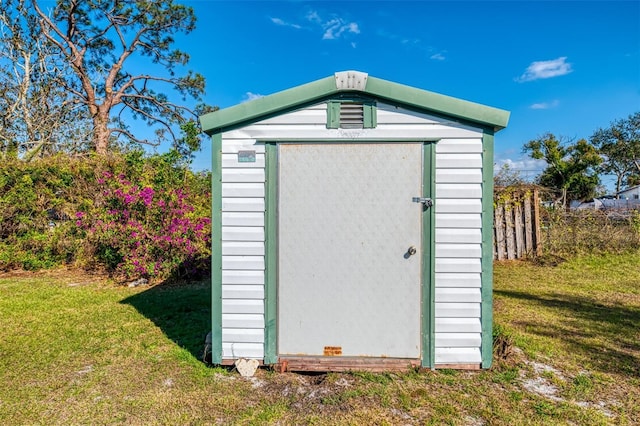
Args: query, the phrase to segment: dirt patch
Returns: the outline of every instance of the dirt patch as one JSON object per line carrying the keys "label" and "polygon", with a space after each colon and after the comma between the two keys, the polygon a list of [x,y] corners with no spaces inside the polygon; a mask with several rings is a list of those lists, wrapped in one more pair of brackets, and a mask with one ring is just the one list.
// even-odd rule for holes
{"label": "dirt patch", "polygon": [[347,392],[353,385],[356,379],[346,374],[311,374],[289,373],[273,373],[261,370],[253,377],[249,379],[253,388],[268,398],[274,400],[286,400],[290,411],[289,415],[293,418],[302,417],[311,412],[315,413],[332,414],[349,410],[352,402]]}
{"label": "dirt patch", "polygon": [[582,408],[591,408],[599,411],[608,418],[615,416],[607,407],[608,404],[603,401],[592,402],[582,401],[569,401],[558,395],[559,391],[558,387],[549,380],[542,376],[551,374],[561,382],[567,382],[567,375],[561,371],[549,365],[536,361],[525,361],[525,364],[532,368],[534,377],[526,378],[523,375],[521,384],[523,388],[531,393],[533,393],[555,402],[559,402],[572,403]]}
{"label": "dirt patch", "polygon": [[538,377],[530,379],[524,380],[522,383],[523,387],[528,391],[539,395],[554,401],[563,401],[563,399],[557,396],[558,388],[552,384],[547,380],[541,377]]}

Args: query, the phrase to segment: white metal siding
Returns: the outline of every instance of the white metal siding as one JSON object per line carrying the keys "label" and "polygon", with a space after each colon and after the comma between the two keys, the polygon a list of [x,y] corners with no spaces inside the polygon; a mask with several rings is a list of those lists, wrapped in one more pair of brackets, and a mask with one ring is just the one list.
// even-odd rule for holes
{"label": "white metal siding", "polygon": [[[438,203],[437,211],[442,214],[443,213],[450,213],[454,214],[459,213],[481,213],[482,209],[481,201],[479,198],[463,199],[439,198]],[[475,227],[470,229],[476,229]]]}
{"label": "white metal siding", "polygon": [[[222,144],[222,269],[222,324],[223,358],[263,358],[264,326],[264,276],[265,248],[264,244],[265,146],[257,143],[253,139],[224,137]],[[256,151],[256,163],[238,162],[238,151]]]}
{"label": "white metal siding", "polygon": [[481,323],[479,318],[449,318],[446,317],[442,318],[437,318],[435,322],[435,329],[436,333],[479,333],[481,330]]}
{"label": "white metal siding", "polygon": [[222,297],[226,299],[249,299],[264,300],[264,285],[222,285]]}
{"label": "white metal siding", "polygon": [[435,347],[435,364],[478,364],[482,361],[480,349],[479,344],[478,346],[468,347]]}
{"label": "white metal siding", "polygon": [[481,362],[480,350],[481,342],[481,278],[482,234],[481,230],[482,194],[482,139],[480,134],[473,138],[443,139],[436,146],[436,201],[434,206],[436,212],[435,249],[436,263],[435,303],[436,330],[435,343],[436,349],[435,364],[477,363]]}
{"label": "white metal siding", "polygon": [[257,284],[264,285],[264,271],[245,271],[223,270],[222,273],[222,284],[244,284]]}
{"label": "white metal siding", "polygon": [[[480,344],[481,233],[482,135],[479,129],[389,105],[378,104],[377,109],[377,127],[372,129],[326,129],[326,103],[278,116],[223,134],[222,153],[223,231],[223,358],[263,358],[264,300],[264,217],[265,147],[261,142],[271,141],[332,140],[355,141],[413,140],[436,141],[435,249],[436,263],[435,267],[436,309],[435,364],[481,363]],[[241,150],[256,150],[256,163],[240,163],[237,154]]]}
{"label": "white metal siding", "polygon": [[[222,314],[222,324],[223,328],[250,328],[260,330],[264,329],[264,316],[260,314]],[[222,297],[225,297],[224,293]]]}
{"label": "white metal siding", "polygon": [[228,255],[252,255],[259,256],[264,254],[264,242],[261,241],[257,242],[235,241],[224,241],[222,245],[222,252],[223,256]]}
{"label": "white metal siding", "polygon": [[454,272],[452,273],[448,272],[446,273],[435,273],[436,288],[438,289],[446,287],[453,287],[457,288],[470,287],[474,287],[481,288],[481,273],[458,273]]}
{"label": "white metal siding", "polygon": [[222,355],[223,359],[253,358],[262,359],[264,355],[264,343],[245,343],[241,342],[225,341],[225,337],[229,336],[225,334],[225,330],[223,327],[223,351]]}

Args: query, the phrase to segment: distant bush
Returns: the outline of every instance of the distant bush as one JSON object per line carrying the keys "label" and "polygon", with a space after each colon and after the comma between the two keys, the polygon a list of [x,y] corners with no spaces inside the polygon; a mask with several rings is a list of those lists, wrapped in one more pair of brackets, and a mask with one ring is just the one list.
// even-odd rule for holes
{"label": "distant bush", "polygon": [[18,160],[7,160],[0,165],[0,268],[5,269],[20,268],[31,270],[45,268],[74,261],[80,246],[74,235],[74,226],[69,220],[80,206],[92,204],[91,191],[95,165],[85,160],[73,160],[60,156],[56,156],[39,161],[26,163]]}
{"label": "distant bush", "polygon": [[636,210],[603,211],[599,210],[578,210],[566,211],[562,209],[543,209],[543,248],[545,253],[565,257],[580,254],[622,253],[626,251],[640,249],[640,211]]}
{"label": "distant bush", "polygon": [[16,160],[4,162],[0,167],[0,269],[41,269],[66,264],[90,268],[100,267],[123,279],[142,277],[160,279],[172,276],[183,276],[203,272],[209,268],[210,212],[210,173],[192,173],[182,162],[180,155],[174,152],[149,156],[139,151],[102,158],[74,158],[55,156],[27,163]]}

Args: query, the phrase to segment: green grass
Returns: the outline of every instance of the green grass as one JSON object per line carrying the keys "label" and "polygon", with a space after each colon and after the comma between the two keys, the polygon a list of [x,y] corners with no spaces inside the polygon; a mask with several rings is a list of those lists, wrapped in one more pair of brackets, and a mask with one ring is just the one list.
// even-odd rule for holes
{"label": "green grass", "polygon": [[[262,370],[251,380],[242,379],[233,371],[206,367],[199,359],[210,318],[210,291],[208,283],[140,288],[119,287],[99,279],[63,271],[49,275],[27,274],[0,277],[0,424],[373,424],[532,425],[565,424],[640,424],[640,253],[615,256],[581,257],[553,267],[517,262],[495,265],[495,308],[496,336],[502,348],[492,370],[473,372],[450,370],[379,374],[367,373],[312,375],[282,374]],[[538,384],[554,390],[547,396],[535,389]]]}
{"label": "green grass", "polygon": [[496,302],[496,322],[514,334],[518,345],[530,355],[542,354],[554,359],[556,365],[587,369],[595,372],[614,373],[623,376],[640,377],[640,363],[637,355],[640,350],[640,256],[632,254],[578,258],[553,268],[538,267],[534,265],[518,263],[500,265],[496,270],[495,298]]}

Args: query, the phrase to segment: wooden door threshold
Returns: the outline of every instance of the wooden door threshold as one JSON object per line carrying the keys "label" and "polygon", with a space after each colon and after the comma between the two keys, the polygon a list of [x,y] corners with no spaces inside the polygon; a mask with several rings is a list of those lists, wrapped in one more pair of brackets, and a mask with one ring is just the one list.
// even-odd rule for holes
{"label": "wooden door threshold", "polygon": [[278,363],[275,367],[280,372],[292,371],[325,372],[364,371],[375,372],[398,371],[407,371],[420,368],[421,364],[420,359],[404,358],[353,357],[342,357],[334,356],[324,357],[320,356],[316,357],[305,356],[301,357],[289,356],[279,357]]}

